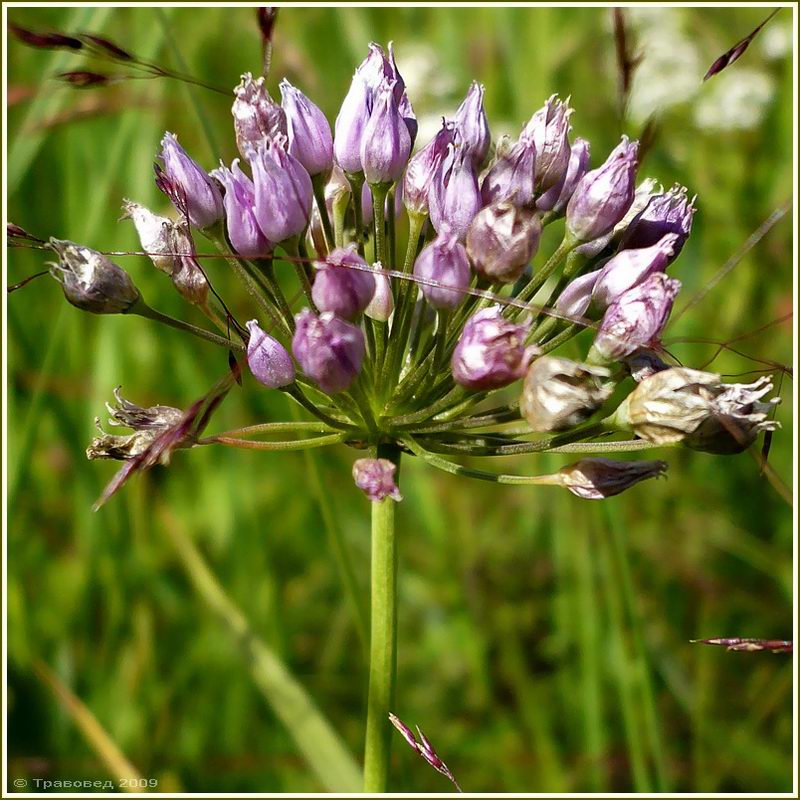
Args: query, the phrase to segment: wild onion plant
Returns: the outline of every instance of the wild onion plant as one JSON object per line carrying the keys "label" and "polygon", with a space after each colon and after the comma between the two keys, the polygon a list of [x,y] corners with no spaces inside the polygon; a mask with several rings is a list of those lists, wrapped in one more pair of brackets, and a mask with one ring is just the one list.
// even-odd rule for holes
{"label": "wild onion plant", "polygon": [[[637,175],[639,143],[626,139],[592,163],[589,141],[571,136],[573,108],[553,95],[530,118],[516,138],[493,141],[479,83],[471,84],[463,101],[430,141],[416,149],[417,121],[393,52],[373,43],[352,80],[333,127],[313,101],[286,80],[280,83],[281,103],[272,100],[264,79],[245,74],[234,91],[232,132],[242,159],[210,169],[196,162],[180,145],[180,133],[164,133],[155,168],[156,182],[176,212],[168,218],[126,198],[122,213],[136,227],[143,251],[210,324],[202,329],[148,306],[130,275],[104,252],[63,239],[42,240],[10,225],[11,241],[49,249],[55,257],[50,270],[70,304],[91,313],[136,315],[183,331],[230,353],[230,369],[210,392],[185,410],[159,405],[143,409],[116,392],[108,423],[132,430],[126,435],[101,431],[87,449],[88,458],[120,458],[124,463],[97,503],[104,504],[134,473],[168,462],[176,449],[221,446],[285,452],[336,445],[354,450],[353,479],[371,503],[372,542],[368,704],[365,739],[364,790],[386,791],[396,665],[397,559],[396,504],[401,501],[400,464],[409,457],[456,476],[500,483],[565,489],[580,498],[599,501],[667,472],[663,460],[620,460],[627,453],[680,446],[717,454],[741,453],[763,432],[775,429],[769,377],[750,384],[723,383],[719,375],[678,365],[659,343],[680,287],[675,263],[689,238],[696,202],[682,185],[665,189]],[[301,410],[303,419],[263,422],[208,436],[206,429],[215,409],[236,382],[246,391],[283,391]],[[252,299],[251,320],[239,321],[214,286],[214,271],[203,263],[212,245]],[[460,463],[462,459],[529,454],[532,474],[505,474]],[[581,362],[557,352],[588,328],[594,332]],[[535,474],[537,453],[563,454],[568,463],[553,474]],[[403,736],[439,770],[438,756],[393,717]],[[543,228],[558,228],[561,243],[551,252],[539,252]],[[95,37],[89,44],[113,58],[113,44]],[[286,268],[294,271],[295,288],[287,292]]]}

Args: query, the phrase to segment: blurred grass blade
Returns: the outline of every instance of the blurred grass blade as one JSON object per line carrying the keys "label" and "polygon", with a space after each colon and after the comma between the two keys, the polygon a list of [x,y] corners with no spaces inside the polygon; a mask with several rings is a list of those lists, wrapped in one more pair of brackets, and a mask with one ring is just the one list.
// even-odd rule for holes
{"label": "blurred grass blade", "polygon": [[226,594],[176,517],[162,508],[161,525],[180,557],[182,565],[198,593],[209,608],[218,615],[235,641],[241,648],[254,681],[295,742],[310,767],[327,790],[333,792],[358,792],[361,786],[360,770],[337,733],[321,713],[310,696],[268,646],[256,636],[245,616]]}
{"label": "blurred grass blade", "polygon": [[[7,179],[10,193],[17,187],[36,156],[49,131],[39,124],[42,120],[53,117],[68,99],[74,97],[65,90],[56,90],[50,80],[44,80],[39,84],[37,93],[20,127],[24,134],[15,136],[8,155],[8,166]],[[112,11],[110,7],[103,8],[76,8],[65,24],[65,29],[70,30],[85,28],[100,30]],[[43,74],[48,76],[63,70],[74,56],[73,52],[55,51],[47,62]]]}
{"label": "blurred grass blade", "polygon": [[45,663],[36,658],[33,663],[33,670],[42,682],[47,686],[59,700],[89,745],[119,784],[124,780],[123,789],[130,792],[138,792],[142,790],[138,787],[142,779],[140,774],[119,749],[115,743],[86,705],[75,695],[70,690]]}

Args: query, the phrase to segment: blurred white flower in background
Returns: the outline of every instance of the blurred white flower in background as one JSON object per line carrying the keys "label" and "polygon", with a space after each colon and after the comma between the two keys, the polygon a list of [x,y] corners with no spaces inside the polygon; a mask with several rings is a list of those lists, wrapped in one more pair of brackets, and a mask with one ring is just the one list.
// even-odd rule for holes
{"label": "blurred white flower in background", "polygon": [[635,72],[629,99],[628,113],[633,121],[642,124],[652,115],[691,99],[698,91],[704,70],[698,49],[682,29],[683,17],[680,9],[674,8],[637,7],[629,9],[629,19],[634,30],[637,47],[643,58]]}
{"label": "blurred white flower in background", "polygon": [[774,20],[765,27],[760,34],[760,49],[762,54],[767,58],[771,60],[776,60],[790,55],[793,43],[793,37],[791,23],[781,24],[778,20]]}
{"label": "blurred white flower in background", "polygon": [[708,130],[722,131],[751,129],[759,124],[775,94],[775,86],[771,77],[758,70],[742,66],[737,67],[716,76],[704,86],[704,91],[698,99],[694,108],[694,121],[697,127]]}

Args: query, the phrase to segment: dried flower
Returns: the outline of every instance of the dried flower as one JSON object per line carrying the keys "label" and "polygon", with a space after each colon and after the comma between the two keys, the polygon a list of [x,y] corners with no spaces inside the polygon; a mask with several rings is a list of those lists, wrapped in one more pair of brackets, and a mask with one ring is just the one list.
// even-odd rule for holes
{"label": "dried flower", "polygon": [[680,281],[668,278],[662,273],[655,273],[641,283],[616,298],[605,313],[588,358],[589,362],[602,363],[620,360],[641,348],[651,346],[657,342],[670,314],[674,300],[681,287]]}
{"label": "dried flower", "polygon": [[324,261],[316,262],[317,269],[312,290],[312,297],[318,309],[323,312],[330,312],[345,319],[354,320],[367,308],[375,293],[375,276],[366,270],[368,265],[356,251],[355,246],[333,250]]}
{"label": "dried flower", "polygon": [[619,494],[644,480],[664,476],[668,465],[662,461],[619,461],[603,458],[585,458],[560,470],[557,474],[560,478],[560,484],[577,496],[584,499],[599,500]]}
{"label": "dried flower", "polygon": [[353,479],[357,487],[363,491],[372,502],[379,502],[387,498],[400,502],[403,498],[395,481],[396,465],[392,461],[382,458],[362,458],[355,461],[352,468]]}
{"label": "dried flower", "polygon": [[108,424],[115,427],[120,426],[132,429],[134,433],[126,435],[115,435],[106,433],[101,427],[99,417],[94,420],[101,435],[93,439],[86,452],[88,460],[104,459],[129,460],[143,453],[161,433],[180,422],[183,416],[183,411],[177,408],[159,405],[143,408],[123,398],[120,393],[121,387],[117,387],[114,391],[117,406],[106,404],[110,417]]}
{"label": "dried flower", "polygon": [[463,290],[468,288],[471,276],[469,262],[465,248],[459,243],[455,234],[445,225],[435,240],[425,247],[415,261],[414,275],[424,281],[434,281],[442,286],[422,283],[421,290],[426,300],[437,309],[454,309],[464,300]]}
{"label": "dried flower", "polygon": [[257,150],[266,139],[271,139],[279,135],[287,135],[288,128],[285,110],[272,99],[266,88],[264,76],[254,80],[251,73],[245,73],[241,78],[241,82],[234,90],[235,98],[232,109],[237,146],[242,157],[249,160],[250,150]]}
{"label": "dried flower", "polygon": [[578,363],[564,358],[543,355],[531,364],[525,376],[520,403],[520,410],[534,432],[562,431],[576,426],[585,421],[605,403],[613,392],[614,384],[608,380],[610,375],[607,368]]}
{"label": "dried flower", "polygon": [[206,173],[186,152],[178,142],[175,135],[167,132],[161,142],[162,148],[159,158],[163,164],[165,175],[170,185],[179,193],[179,197],[169,196],[180,212],[185,201],[188,218],[192,225],[201,229],[210,228],[223,217],[223,206],[221,194],[216,185]]}
{"label": "dried flower", "polygon": [[99,252],[76,244],[70,241],[51,238],[47,246],[58,254],[59,264],[51,264],[50,273],[61,285],[65,298],[73,305],[83,310],[98,314],[127,313],[140,299],[140,294],[127,272]]}
{"label": "dried flower", "polygon": [[173,224],[170,219],[155,214],[145,207],[127,199],[123,199],[123,219],[128,218],[132,220],[136,229],[142,248],[148,255],[156,268],[168,274],[172,274],[174,261],[171,232]]}
{"label": "dried flower", "polygon": [[500,306],[493,306],[477,312],[468,319],[452,355],[451,364],[454,382],[471,390],[485,390],[501,388],[517,380],[523,376],[537,348],[525,346],[525,339],[529,329],[528,325],[514,323],[503,317]]}
{"label": "dried flower", "polygon": [[466,248],[471,264],[478,275],[491,282],[512,283],[518,280],[538,250],[542,228],[540,218],[533,210],[515,206],[507,202],[486,205],[475,217],[467,233]]}
{"label": "dried flower", "polygon": [[296,328],[292,343],[292,353],[304,372],[318,384],[323,391],[332,394],[347,390],[359,373],[365,353],[365,344],[363,334],[360,328],[337,317],[333,313],[327,312],[317,316],[307,308],[295,316]]}
{"label": "dried flower", "polygon": [[309,223],[313,196],[313,187],[308,173],[296,158],[286,151],[286,137],[279,137],[263,142],[256,151],[250,151],[250,161],[254,178],[255,212],[257,223],[263,234],[270,242],[281,243],[301,233]]}
{"label": "dried flower", "polygon": [[623,218],[634,200],[637,163],[638,142],[630,142],[624,135],[621,142],[611,153],[605,163],[598,168],[587,173],[578,184],[567,206],[566,216],[568,233],[578,241],[587,242],[597,239],[612,230]]}
{"label": "dried flower", "polygon": [[722,384],[719,375],[681,367],[660,371],[641,381],[615,412],[614,423],[623,430],[631,430],[638,436],[659,445],[683,442],[694,449],[721,454],[739,453],[751,445],[761,431],[775,430],[777,423],[767,418],[778,401],[761,402],[761,398],[773,389],[771,380],[766,376],[751,384]]}
{"label": "dried flower", "polygon": [[289,145],[288,150],[303,166],[311,177],[319,175],[327,176],[331,172],[333,165],[333,140],[330,125],[322,111],[310,99],[287,80],[283,79],[280,85],[282,100],[281,105],[285,112]]}

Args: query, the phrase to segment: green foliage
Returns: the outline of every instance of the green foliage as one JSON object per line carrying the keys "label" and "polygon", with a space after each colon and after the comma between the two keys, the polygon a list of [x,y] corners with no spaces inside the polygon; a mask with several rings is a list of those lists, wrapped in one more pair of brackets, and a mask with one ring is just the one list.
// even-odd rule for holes
{"label": "green foliage", "polygon": [[[143,776],[159,779],[162,791],[312,791],[322,789],[288,732],[264,702],[230,633],[199,601],[164,530],[165,513],[179,519],[255,632],[303,684],[355,755],[361,750],[367,671],[354,619],[303,454],[234,452],[210,447],[176,454],[171,466],[136,479],[97,515],[89,509],[117,466],[83,459],[96,417],[118,383],[133,401],[186,407],[226,370],[225,357],[213,347],[137,318],[93,318],[65,305],[55,283],[42,279],[8,298],[8,525],[9,756],[12,778],[106,778],[105,769],[31,667],[40,658],[80,697]],[[688,643],[706,636],[789,637],[792,617],[792,513],[748,454],[728,459],[680,450],[667,452],[670,480],[648,483],[602,504],[582,501],[556,489],[486,485],[434,472],[413,458],[403,462],[403,502],[398,508],[400,567],[398,717],[421,726],[466,791],[790,791],[792,662],[778,655],[731,653]],[[596,164],[620,135],[610,16],[604,8],[284,8],[279,13],[270,87],[285,74],[333,116],[369,40],[394,40],[399,62],[424,45],[446,87],[415,102],[420,116],[454,108],[473,77],[485,83],[489,117],[512,131],[553,91],[572,95],[575,132],[590,139]],[[9,216],[29,231],[115,251],[138,247],[131,223],[116,223],[123,195],[163,212],[168,205],[153,185],[151,164],[163,131],[172,129],[207,168],[216,165],[185,87],[166,81],[138,81],[80,93],[50,79],[54,72],[80,63],[67,53],[30,50],[9,41]],[[695,232],[671,272],[685,284],[677,308],[703,288],[761,221],[791,197],[792,81],[790,57],[767,60],[758,38],[741,61],[663,114],[641,174],[685,184],[699,196]],[[715,344],[749,334],[791,312],[791,223],[786,216],[707,297],[668,328],[671,351],[689,366],[703,366],[717,351]],[[259,69],[259,38],[250,9],[170,9],[169,28],[191,73],[217,86],[234,86],[241,71]],[[156,9],[12,9],[12,21],[35,28],[99,32],[142,55],[179,67]],[[369,579],[369,509],[349,478],[352,451],[313,451],[362,593]],[[745,67],[763,72],[775,90],[762,119],[751,129],[719,131],[695,126],[694,108],[707,92]],[[711,61],[760,22],[764,9],[668,9],[700,55],[698,79]],[[729,376],[791,360],[791,323],[787,320],[741,340],[715,358],[712,368]],[[247,377],[214,418],[212,430],[290,417],[286,403]],[[444,791],[449,787],[396,737],[391,787],[398,791]],[[150,304],[202,325],[143,257],[123,260]],[[198,97],[228,162],[235,154],[228,100],[200,91]],[[791,482],[792,403],[784,403],[769,459],[776,476]],[[240,318],[250,318],[246,298],[217,260],[208,269]],[[505,459],[504,472],[548,473],[567,462],[552,455]],[[11,283],[43,267],[42,253],[12,249],[7,269]],[[625,121],[623,131],[638,136],[641,126]],[[788,12],[779,14],[770,26],[788,25]]]}

